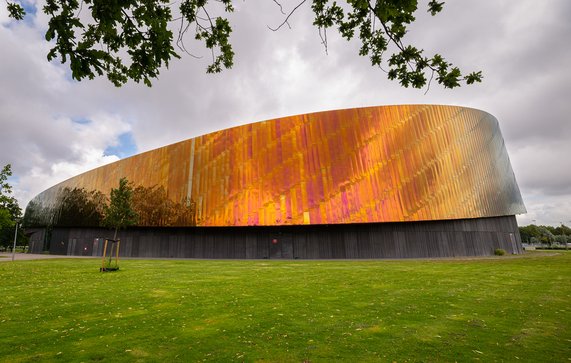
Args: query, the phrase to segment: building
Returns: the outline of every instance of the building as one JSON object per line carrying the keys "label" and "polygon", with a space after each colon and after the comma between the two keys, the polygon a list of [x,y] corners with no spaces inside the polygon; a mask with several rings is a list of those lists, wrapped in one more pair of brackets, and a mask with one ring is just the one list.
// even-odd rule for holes
{"label": "building", "polygon": [[111,189],[117,187],[120,178],[126,177],[135,187],[133,203],[140,216],[138,225],[121,232],[121,254],[125,256],[212,258],[396,258],[491,255],[497,247],[512,253],[522,253],[522,248],[515,215],[526,212],[496,118],[485,112],[464,107],[427,105],[401,105],[328,111],[280,118],[236,127],[197,137],[133,156],[79,175],[52,187],[35,197],[26,208],[25,222],[31,235],[30,249],[35,252],[47,249],[54,254],[97,255],[101,253],[100,239],[112,236],[110,231],[100,227],[102,207]]}

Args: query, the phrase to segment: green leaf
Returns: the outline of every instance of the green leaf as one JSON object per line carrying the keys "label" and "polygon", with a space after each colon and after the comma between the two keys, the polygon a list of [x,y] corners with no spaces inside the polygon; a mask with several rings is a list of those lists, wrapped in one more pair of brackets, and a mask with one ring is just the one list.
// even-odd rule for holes
{"label": "green leaf", "polygon": [[8,2],[7,4],[7,8],[9,16],[10,17],[15,19],[16,20],[23,20],[24,17],[26,13],[24,9],[20,4],[16,3]]}
{"label": "green leaf", "polygon": [[442,11],[444,3],[445,2],[439,2],[435,0],[431,0],[428,5],[428,12],[430,12],[432,16],[434,16],[438,13]]}
{"label": "green leaf", "polygon": [[[171,58],[180,58],[175,46],[187,52],[182,43],[186,33],[212,55],[212,60],[206,69],[206,73],[218,73],[233,66],[235,54],[231,42],[232,25],[229,19],[219,15],[220,11],[230,13],[234,11],[234,0],[182,0],[179,4],[161,0],[136,0],[114,1],[74,0],[46,0],[43,10],[49,19],[45,37],[52,44],[47,56],[50,61],[58,58],[69,66],[74,79],[79,80],[104,75],[116,86],[120,86],[131,80],[151,86],[151,82],[158,77],[163,66],[168,68]],[[372,66],[388,66],[387,77],[391,80],[397,80],[404,87],[424,88],[428,75],[436,74],[436,81],[446,88],[458,87],[461,83],[470,84],[482,81],[483,77],[480,71],[463,76],[459,68],[447,62],[438,53],[431,57],[424,56],[421,48],[405,42],[409,25],[414,22],[419,0],[394,0],[386,1],[348,0],[344,3],[328,0],[311,0],[310,6],[314,16],[313,23],[321,32],[334,27],[345,40],[359,39],[358,55],[369,57]],[[11,17],[22,20],[26,12],[19,3],[7,2],[7,8]],[[444,2],[432,0],[428,4],[428,10],[433,16],[443,10]],[[175,37],[169,26],[174,20],[181,32]],[[177,13],[177,19],[173,19],[173,12]]]}

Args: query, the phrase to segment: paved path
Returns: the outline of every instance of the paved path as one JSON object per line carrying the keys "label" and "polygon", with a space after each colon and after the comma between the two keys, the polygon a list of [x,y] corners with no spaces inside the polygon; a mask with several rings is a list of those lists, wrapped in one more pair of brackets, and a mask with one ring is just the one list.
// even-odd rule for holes
{"label": "paved path", "polygon": [[[15,260],[32,260],[43,259],[66,258],[101,258],[96,256],[95,257],[89,256],[73,256],[59,255],[39,254],[19,253],[15,253]],[[12,261],[12,253],[8,252],[0,252],[0,262]]]}

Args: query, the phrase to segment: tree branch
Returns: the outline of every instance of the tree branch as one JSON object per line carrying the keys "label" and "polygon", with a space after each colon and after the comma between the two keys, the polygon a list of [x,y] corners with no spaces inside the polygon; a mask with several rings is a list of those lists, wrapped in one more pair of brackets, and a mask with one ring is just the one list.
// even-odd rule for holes
{"label": "tree branch", "polygon": [[279,5],[280,11],[283,15],[287,15],[286,14],[283,10],[283,8],[281,4],[281,2],[280,4],[277,0],[273,0],[274,4],[275,3],[278,7]]}
{"label": "tree branch", "polygon": [[303,0],[295,7],[293,9],[287,16],[285,19],[278,27],[274,28],[273,28],[269,26],[268,27],[270,30],[275,31],[279,30],[282,26],[286,24],[291,28],[289,25],[288,21],[289,19],[297,9],[303,5],[306,1],[307,0]]}
{"label": "tree branch", "polygon": [[148,41],[149,39],[147,35],[146,37],[146,33],[143,33],[138,27],[132,20],[132,19],[123,8],[121,8],[121,12],[123,13],[126,18],[126,19],[141,36],[145,41]]}

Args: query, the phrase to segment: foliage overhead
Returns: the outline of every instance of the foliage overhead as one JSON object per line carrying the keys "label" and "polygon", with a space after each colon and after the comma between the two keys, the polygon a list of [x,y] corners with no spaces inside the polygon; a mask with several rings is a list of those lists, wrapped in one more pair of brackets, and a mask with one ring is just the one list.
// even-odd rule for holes
{"label": "foliage overhead", "polygon": [[[42,10],[50,19],[45,37],[53,46],[47,56],[48,60],[59,58],[62,63],[69,63],[73,79],[80,80],[105,75],[115,86],[121,86],[130,79],[151,86],[151,79],[157,78],[163,65],[167,68],[172,58],[180,58],[179,53],[190,53],[185,46],[185,36],[190,30],[194,39],[202,43],[212,53],[212,63],[206,68],[207,73],[216,73],[233,66],[234,52],[230,39],[232,28],[228,18],[214,14],[228,14],[234,11],[233,0],[182,0],[178,2],[163,0],[128,0],[124,1],[78,0],[48,0]],[[314,18],[313,23],[318,29],[323,44],[327,52],[327,30],[333,28],[346,40],[356,38],[360,43],[359,55],[369,57],[373,66],[388,67],[387,73],[389,80],[396,80],[404,87],[421,88],[430,84],[433,78],[445,88],[456,88],[462,83],[471,84],[482,81],[481,71],[464,74],[459,68],[448,62],[438,53],[427,57],[421,48],[403,42],[408,26],[416,20],[414,14],[418,8],[418,0],[348,0],[339,3],[328,0],[300,0],[275,30],[289,24],[288,19],[303,5],[309,1]],[[18,21],[25,17],[25,10],[20,3],[7,0],[7,9],[10,16]],[[433,16],[442,11],[444,2],[430,0],[427,11]],[[282,6],[278,0],[273,0],[282,11]]]}
{"label": "foliage overhead", "polygon": [[103,223],[104,226],[115,229],[115,233],[114,240],[117,236],[117,230],[131,226],[136,224],[138,220],[138,214],[132,209],[133,187],[126,178],[121,178],[117,189],[111,189],[109,205],[105,205],[103,209],[104,216]]}

